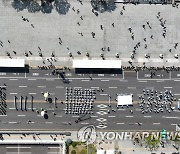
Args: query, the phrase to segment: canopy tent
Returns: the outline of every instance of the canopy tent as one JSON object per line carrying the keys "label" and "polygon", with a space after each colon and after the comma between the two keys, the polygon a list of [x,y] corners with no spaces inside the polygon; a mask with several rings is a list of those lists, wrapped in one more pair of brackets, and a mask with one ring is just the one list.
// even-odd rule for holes
{"label": "canopy tent", "polygon": [[115,151],[113,150],[106,150],[106,154],[115,154]]}
{"label": "canopy tent", "polygon": [[25,66],[25,62],[24,59],[0,59],[0,67],[24,67]]}
{"label": "canopy tent", "polygon": [[97,149],[97,154],[105,154],[105,150],[103,150]]}
{"label": "canopy tent", "polygon": [[121,60],[73,60],[73,68],[109,68],[120,69],[121,67]]}
{"label": "canopy tent", "polygon": [[118,104],[116,105],[132,105],[133,102],[132,95],[118,95],[117,98],[117,102]]}

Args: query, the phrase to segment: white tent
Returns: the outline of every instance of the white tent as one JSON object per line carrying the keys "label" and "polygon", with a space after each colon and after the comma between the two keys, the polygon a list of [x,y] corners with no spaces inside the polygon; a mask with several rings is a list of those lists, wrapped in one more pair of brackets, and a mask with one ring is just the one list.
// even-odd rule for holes
{"label": "white tent", "polygon": [[118,104],[116,105],[132,105],[133,101],[132,99],[132,95],[119,95],[118,94],[117,99]]}
{"label": "white tent", "polygon": [[105,154],[105,150],[103,150],[97,149],[97,154]]}
{"label": "white tent", "polygon": [[24,67],[25,65],[25,60],[23,59],[0,59],[0,67]]}
{"label": "white tent", "polygon": [[106,150],[106,154],[114,154],[116,152],[113,150]]}
{"label": "white tent", "polygon": [[120,69],[121,67],[121,60],[73,60],[73,68],[113,68]]}

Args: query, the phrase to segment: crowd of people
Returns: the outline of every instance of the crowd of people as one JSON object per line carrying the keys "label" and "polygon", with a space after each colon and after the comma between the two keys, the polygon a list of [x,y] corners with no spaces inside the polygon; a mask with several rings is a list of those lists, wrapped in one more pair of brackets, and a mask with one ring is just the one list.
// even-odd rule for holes
{"label": "crowd of people", "polygon": [[143,96],[139,96],[140,101],[139,106],[141,108],[141,112],[142,114],[150,112],[149,113],[155,112],[153,113],[159,113],[164,112],[164,110],[168,111],[170,113],[176,108],[173,106],[173,102],[176,101],[176,97],[175,99],[174,96],[171,91],[167,90],[163,92],[158,92],[157,90],[149,89],[143,89]]}
{"label": "crowd of people", "polygon": [[91,114],[94,112],[92,111],[94,99],[96,99],[96,95],[95,97],[96,92],[95,89],[90,89],[74,88],[74,89],[70,87],[71,88],[66,87],[66,91],[65,96],[66,94],[66,100],[65,105],[66,103],[65,113],[68,114],[74,114],[78,115],[83,114]]}

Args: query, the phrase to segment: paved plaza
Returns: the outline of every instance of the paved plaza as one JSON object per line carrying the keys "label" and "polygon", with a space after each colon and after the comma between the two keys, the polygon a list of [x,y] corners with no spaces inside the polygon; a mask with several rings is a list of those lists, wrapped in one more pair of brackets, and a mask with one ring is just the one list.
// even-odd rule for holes
{"label": "paved plaza", "polygon": [[[28,59],[27,63],[31,65],[43,65],[43,61],[53,53],[58,60],[53,64],[58,65],[63,65],[58,61],[67,61],[66,65],[72,58],[67,59],[69,51],[72,53],[73,58],[87,58],[86,53],[87,51],[89,54],[89,59],[96,58],[101,58],[99,53],[103,53],[104,57],[108,59],[114,58],[117,53],[119,54],[119,58],[125,62],[131,59],[131,54],[135,51],[133,62],[140,62],[140,64],[145,61],[149,62],[155,66],[154,62],[158,62],[158,64],[177,63],[180,61],[173,56],[179,53],[179,47],[178,45],[180,37],[180,31],[178,28],[180,21],[179,17],[180,13],[179,9],[170,4],[166,5],[145,5],[141,4],[137,5],[117,3],[115,11],[100,13],[97,17],[92,11],[90,0],[83,1],[83,5],[75,0],[68,0],[70,7],[68,11],[65,15],[60,15],[53,8],[52,13],[46,14],[41,12],[35,13],[29,13],[26,9],[18,12],[11,6],[12,0],[0,1],[0,40],[4,43],[0,47],[0,57],[6,56],[7,52],[9,52],[12,58],[21,57]],[[43,58],[39,57],[38,52],[42,53]],[[24,52],[28,52],[28,57],[24,56]],[[158,56],[163,53],[163,60]],[[145,59],[145,54],[151,58]],[[28,19],[28,21],[24,21],[23,18]],[[93,39],[92,32],[95,34]],[[163,27],[159,25],[163,23]],[[164,38],[163,33],[166,33]],[[38,63],[34,62],[36,59]],[[139,42],[139,46],[135,46],[138,44]]]}

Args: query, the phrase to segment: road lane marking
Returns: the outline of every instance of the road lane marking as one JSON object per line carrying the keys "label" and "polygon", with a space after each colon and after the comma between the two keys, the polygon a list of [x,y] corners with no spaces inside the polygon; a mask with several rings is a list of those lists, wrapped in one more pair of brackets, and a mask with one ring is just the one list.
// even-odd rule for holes
{"label": "road lane marking", "polygon": [[88,80],[80,80],[83,81],[90,81]]}
{"label": "road lane marking", "polygon": [[116,87],[108,87],[111,88],[118,88]]}
{"label": "road lane marking", "polygon": [[164,87],[165,89],[168,88],[173,88],[171,87]]}
{"label": "road lane marking", "polygon": [[57,115],[54,117],[62,117],[62,115]]}
{"label": "road lane marking", "polygon": [[27,116],[25,115],[16,115],[19,116]]}
{"label": "road lane marking", "polygon": [[94,118],[97,117],[99,116],[92,116],[94,115],[90,116]]}
{"label": "road lane marking", "polygon": [[141,80],[143,81],[139,80],[138,80],[138,82],[148,82],[145,80],[146,81]]}
{"label": "road lane marking", "polygon": [[80,117],[78,116],[71,116],[74,117]]}
{"label": "road lane marking", "polygon": [[39,88],[45,88],[47,86],[36,86]]}
{"label": "road lane marking", "polygon": [[29,93],[31,95],[36,94],[38,93]]}
{"label": "road lane marking", "polygon": [[99,90],[99,87],[92,87],[90,88],[94,89],[98,88]]}
{"label": "road lane marking", "polygon": [[180,81],[180,80],[173,80],[177,82]]}
{"label": "road lane marking", "polygon": [[125,124],[123,123],[116,123],[119,124]]}
{"label": "road lane marking", "polygon": [[6,115],[0,115],[1,116],[8,116]]}
{"label": "road lane marking", "polygon": [[26,86],[18,86],[21,87],[28,87]]}
{"label": "road lane marking", "polygon": [[108,80],[100,80],[103,81],[110,81]]}
{"label": "road lane marking", "polygon": [[54,81],[54,78],[46,78],[46,81]]}
{"label": "road lane marking", "polygon": [[155,125],[159,125],[161,123],[152,123]]}
{"label": "road lane marking", "polygon": [[35,80],[37,79],[33,79],[29,78],[28,80]]}
{"label": "road lane marking", "polygon": [[143,116],[146,118],[151,118],[151,116]]}
{"label": "road lane marking", "polygon": [[44,122],[47,124],[53,124],[53,122]]}
{"label": "road lane marking", "polygon": [[14,124],[18,122],[9,122],[10,124]]}
{"label": "road lane marking", "polygon": [[8,79],[11,80],[19,80],[17,79]]}
{"label": "road lane marking", "polygon": [[126,109],[119,109],[117,110],[123,111]]}
{"label": "road lane marking", "polygon": [[9,93],[12,94],[18,94],[16,93]]}
{"label": "road lane marking", "polygon": [[129,89],[136,89],[136,87],[126,87]]}
{"label": "road lane marking", "polygon": [[65,88],[62,86],[57,86],[54,88]]}
{"label": "road lane marking", "polygon": [[114,116],[107,116],[110,117],[116,117]]}
{"label": "road lane marking", "polygon": [[166,118],[173,119],[180,119],[180,117],[172,117],[162,116],[162,118]]}
{"label": "road lane marking", "polygon": [[128,117],[134,117],[132,116],[125,116]]}

